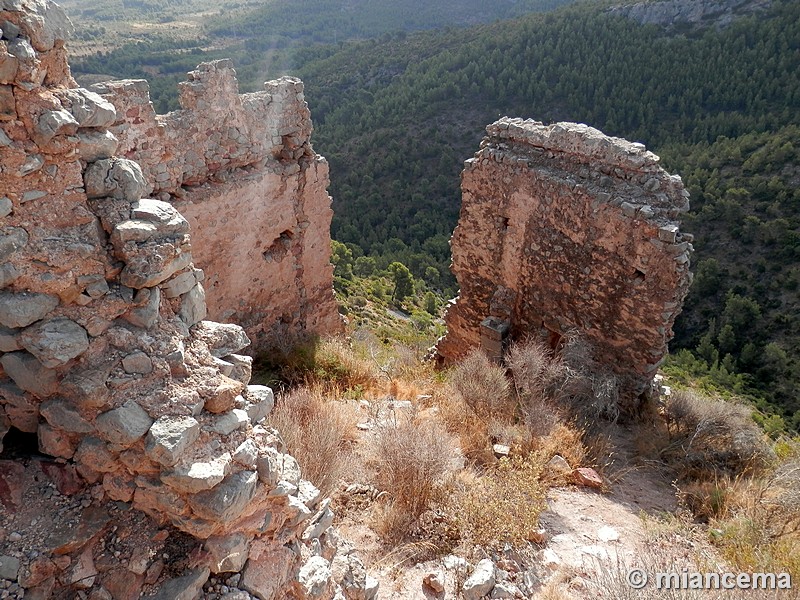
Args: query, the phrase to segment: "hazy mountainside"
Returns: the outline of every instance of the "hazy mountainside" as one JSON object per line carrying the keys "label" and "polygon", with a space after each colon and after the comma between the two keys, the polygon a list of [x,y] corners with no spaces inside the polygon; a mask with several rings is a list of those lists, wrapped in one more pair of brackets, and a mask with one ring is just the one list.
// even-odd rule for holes
{"label": "hazy mountainside", "polygon": [[373,0],[298,0],[292,3],[270,2],[246,14],[228,18],[222,17],[208,27],[212,35],[258,38],[261,42],[281,46],[300,40],[327,43],[336,43],[354,38],[373,38],[390,31],[410,31],[455,26],[468,26],[522,15],[527,13],[547,11],[569,3],[574,0],[496,0],[492,2],[477,0],[399,0],[392,2],[377,2]]}
{"label": "hazy mountainside", "polygon": [[[798,123],[800,119],[800,80],[796,66],[800,60],[800,5],[778,1],[768,13],[736,20],[725,29],[705,28],[682,36],[583,6],[470,30],[468,36],[429,34],[378,45],[363,42],[301,69],[317,126],[316,146],[331,160],[335,203],[334,236],[388,261],[400,257],[417,276],[424,276],[429,262],[447,256],[445,240],[454,223],[459,204],[458,175],[462,159],[475,151],[484,125],[501,114],[590,123],[609,133],[644,142],[655,151],[665,150],[665,167],[683,173],[693,193],[693,209],[685,230],[697,233],[695,261],[701,272],[678,326],[675,347],[697,348],[707,361],[697,373],[741,392],[755,390],[780,408],[784,417],[798,421],[798,351],[797,289],[792,286],[800,260],[797,171]],[[416,62],[411,45],[438,45],[436,52]],[[712,294],[705,271],[717,274]],[[433,264],[444,274],[444,262]]]}
{"label": "hazy mountainside", "polygon": [[437,0],[423,2],[419,0],[381,1],[369,0],[299,0],[295,2],[268,0],[256,6],[254,0],[171,0],[165,3],[148,0],[65,0],[68,11],[84,35],[70,44],[74,51],[78,49],[79,59],[73,61],[73,72],[84,85],[111,78],[134,77],[151,79],[152,97],[158,111],[165,112],[177,107],[175,85],[200,60],[234,58],[243,91],[259,90],[263,81],[294,71],[310,61],[336,53],[347,42],[357,39],[380,37],[383,44],[413,31],[455,27],[460,31],[467,26],[530,13],[551,10],[576,0],[500,0],[496,2]]}
{"label": "hazy mountainside", "polygon": [[[236,59],[244,89],[253,88],[266,63],[297,64],[292,73],[303,77],[315,122],[315,147],[331,161],[335,238],[350,245],[355,257],[362,252],[374,256],[380,269],[398,259],[427,282],[452,294],[448,241],[461,205],[458,176],[464,160],[475,152],[486,124],[503,115],[586,122],[610,134],[638,141],[663,154],[666,169],[684,174],[694,204],[684,230],[695,233],[697,281],[678,325],[675,347],[697,349],[695,362],[683,355],[681,364],[712,383],[754,394],[798,425],[800,325],[797,312],[800,257],[800,207],[798,165],[800,105],[800,3],[776,0],[767,11],[733,20],[725,27],[665,28],[636,21],[589,4],[570,6],[555,12],[469,28],[386,35],[380,39],[295,49],[283,56],[255,51],[258,39]],[[140,45],[83,62],[76,70],[135,76],[143,60],[156,72],[180,73],[217,54],[194,49],[177,54],[164,47],[161,56]],[[167,89],[165,80],[156,82],[156,95]]]}

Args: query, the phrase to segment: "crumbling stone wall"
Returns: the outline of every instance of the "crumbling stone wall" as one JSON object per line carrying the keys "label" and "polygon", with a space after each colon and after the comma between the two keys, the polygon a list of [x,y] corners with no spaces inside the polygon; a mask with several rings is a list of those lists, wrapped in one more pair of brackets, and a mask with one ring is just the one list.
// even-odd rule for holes
{"label": "crumbling stone wall", "polygon": [[678,218],[690,205],[679,176],[670,175],[658,166],[659,158],[639,144],[611,137],[585,125],[562,123],[546,126],[536,121],[504,118],[490,125],[476,157],[467,161],[462,176],[463,201],[459,222],[452,237],[453,269],[461,291],[446,313],[447,335],[436,345],[439,358],[453,362],[477,346],[499,355],[506,340],[530,335],[538,336],[557,346],[562,337],[577,331],[593,345],[597,361],[621,377],[624,397],[630,401],[646,389],[666,353],[674,322],[690,284],[689,258],[692,236],[680,232]]}
{"label": "crumbling stone wall", "polygon": [[240,95],[234,69],[228,59],[199,65],[180,86],[181,110],[157,116],[150,101],[148,82],[129,80],[104,83],[92,87],[117,107],[117,119],[108,128],[119,140],[118,154],[141,164],[148,192],[178,208],[194,230],[193,258],[204,269],[209,317],[227,322],[237,322],[244,327],[258,349],[285,341],[286,335],[325,334],[342,330],[332,290],[332,267],[329,263],[331,210],[327,161],[313,151],[310,142],[312,123],[300,80],[288,77],[265,83],[265,91]]}
{"label": "crumbling stone wall", "polygon": [[[59,7],[45,0],[0,0],[0,338],[0,442],[10,427],[37,435],[41,452],[75,464],[80,475],[108,498],[126,503],[205,542],[203,555],[195,559],[190,598],[212,572],[242,571],[241,586],[258,598],[330,598],[338,588],[331,578],[331,562],[336,549],[327,536],[333,514],[317,489],[302,478],[296,461],[288,454],[278,433],[263,423],[274,403],[271,389],[249,384],[252,359],[239,353],[250,343],[241,326],[207,321],[203,271],[194,267],[190,225],[172,204],[145,196],[150,189],[140,164],[117,156],[118,140],[109,128],[120,122],[115,106],[97,94],[75,86],[63,50],[70,24]],[[351,597],[367,598],[363,566],[356,560],[346,567]],[[324,173],[323,162],[311,156],[304,172]],[[318,290],[309,286],[308,298],[313,301]],[[253,102],[270,103],[266,96],[255,96]],[[158,598],[178,598],[166,590]],[[353,579],[351,565],[362,575]],[[286,89],[298,96],[293,82]]]}

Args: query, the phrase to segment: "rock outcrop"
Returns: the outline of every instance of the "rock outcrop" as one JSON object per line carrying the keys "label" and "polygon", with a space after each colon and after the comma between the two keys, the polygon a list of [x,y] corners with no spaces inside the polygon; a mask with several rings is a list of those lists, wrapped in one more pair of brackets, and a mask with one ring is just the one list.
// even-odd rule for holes
{"label": "rock outcrop", "polygon": [[673,325],[691,281],[689,266],[692,236],[680,233],[678,217],[690,207],[680,177],[667,174],[658,164],[659,158],[638,144],[607,136],[586,125],[563,123],[547,126],[534,121],[504,118],[487,127],[487,135],[475,157],[467,161],[462,176],[463,201],[459,222],[452,239],[453,271],[460,285],[460,295],[450,306],[445,317],[449,331],[436,348],[439,358],[453,362],[479,346],[499,360],[507,340],[536,335],[557,348],[563,337],[577,332],[588,340],[596,352],[595,360],[620,376],[624,398],[630,403],[647,388],[666,352]]}
{"label": "rock outcrop", "polygon": [[611,7],[608,12],[623,15],[642,24],[653,24],[665,27],[670,27],[682,25],[714,24],[720,26],[725,26],[729,24],[738,16],[766,10],[771,4],[771,0],[659,0],[661,1],[639,2],[627,5]]}
{"label": "rock outcrop", "polygon": [[[153,186],[147,180],[164,164],[168,178],[158,190],[200,182],[228,171],[159,155],[161,162],[140,164],[118,155],[119,108],[96,93],[76,87],[67,64],[63,43],[70,25],[60,8],[47,0],[0,0],[0,275],[0,440],[11,429],[36,435],[41,452],[72,466],[92,488],[91,507],[113,500],[148,514],[156,524],[175,528],[203,542],[186,573],[156,573],[148,583],[158,598],[194,598],[211,573],[242,571],[240,587],[261,600],[313,596],[302,585],[310,570],[320,593],[315,598],[329,598],[338,588],[328,575],[336,548],[327,537],[330,523],[328,504],[302,474],[277,433],[263,422],[274,404],[270,388],[249,385],[251,358],[240,354],[250,342],[241,326],[207,321],[204,272],[194,266],[190,222],[170,203],[147,197]],[[241,174],[256,154],[277,170],[284,159],[293,175],[267,170],[253,179],[314,188],[316,195],[324,194],[325,165],[299,136],[303,114],[291,111],[282,124],[281,107],[301,105],[298,82],[273,83],[273,93],[246,97],[270,124],[286,137],[268,138],[257,152],[244,140]],[[311,209],[288,199],[284,207],[291,215],[273,213],[268,217],[291,232],[288,254],[313,241],[320,257],[328,251],[324,227],[310,221]],[[172,147],[207,155],[210,151],[194,141],[205,135],[236,156],[243,132],[220,138],[181,112],[167,119],[188,124]],[[92,524],[91,535],[83,540],[81,530],[67,531],[50,550],[60,555],[76,551],[109,524],[108,515]],[[91,598],[127,598],[132,591],[115,592],[120,578],[102,573],[82,589],[95,588]],[[305,277],[305,300],[323,302],[326,268],[318,281],[300,268],[291,268],[293,279]],[[203,103],[199,76],[183,90],[219,125],[226,120]],[[34,544],[39,540],[5,537],[0,527],[0,542],[6,555],[17,543]],[[15,573],[34,569],[30,556],[17,550]],[[146,557],[140,570],[123,570],[141,584],[152,557]],[[245,230],[253,218],[241,213],[230,225]],[[48,570],[49,588],[30,595],[46,599],[53,587],[53,572]],[[162,135],[179,135],[170,124],[157,126]],[[232,74],[225,70],[218,76],[232,86]],[[271,289],[285,284],[280,280],[262,282]],[[70,566],[70,557],[52,563]],[[233,199],[236,182],[226,192]],[[35,587],[33,575],[23,580]]]}
{"label": "rock outcrop", "polygon": [[[327,161],[313,151],[310,142],[312,123],[300,80],[288,77],[265,83],[265,91],[240,95],[234,69],[228,59],[199,65],[180,86],[181,110],[157,116],[150,101],[149,86],[145,80],[112,81],[92,87],[116,108],[116,117],[107,130],[119,140],[118,154],[141,164],[147,193],[176,207],[188,221],[194,233],[193,261],[204,270],[209,318],[243,325],[257,350],[284,343],[287,336],[320,335],[341,331],[342,324],[333,295],[330,256],[331,201],[326,190],[329,182]],[[167,295],[179,293],[189,279],[166,291]]]}

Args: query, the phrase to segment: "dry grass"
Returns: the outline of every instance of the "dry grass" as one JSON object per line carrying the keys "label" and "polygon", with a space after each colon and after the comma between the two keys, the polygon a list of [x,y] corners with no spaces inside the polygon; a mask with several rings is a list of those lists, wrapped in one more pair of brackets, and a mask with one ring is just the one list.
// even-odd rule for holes
{"label": "dry grass", "polygon": [[435,500],[439,499],[448,486],[455,464],[456,454],[453,442],[440,425],[434,421],[416,423],[410,420],[403,420],[395,426],[385,426],[380,429],[374,443],[376,485],[389,493],[388,502],[379,509],[375,524],[376,528],[383,538],[389,541],[400,541],[408,532],[423,512],[429,508]]}
{"label": "dry grass", "polygon": [[[628,559],[615,552],[608,560],[594,560],[586,567],[590,574],[587,587],[580,596],[613,600],[743,600],[747,599],[761,600],[797,597],[790,592],[783,590],[693,589],[676,589],[674,584],[657,586],[655,579],[655,573],[677,573],[679,578],[685,572],[688,584],[692,573],[703,573],[724,572],[729,569],[713,565],[698,563],[685,556],[677,555],[667,546],[651,545],[639,547],[635,559]],[[628,574],[634,569],[641,569],[648,575],[647,585],[642,589],[633,589],[628,580]]]}
{"label": "dry grass", "polygon": [[511,386],[504,369],[490,362],[482,352],[474,351],[462,362],[453,368],[449,374],[448,382],[436,397],[443,420],[449,430],[458,436],[462,453],[470,460],[479,464],[489,464],[495,461],[492,449],[493,443],[504,443],[510,446],[517,446],[527,442],[528,435],[526,429],[518,427],[517,405],[512,394]]}
{"label": "dry grass", "polygon": [[546,460],[541,455],[533,453],[523,457],[519,456],[501,460],[497,466],[472,481],[462,482],[453,498],[463,536],[472,543],[488,546],[501,546],[506,543],[520,545],[534,538],[534,533],[539,527],[539,515],[545,507],[546,486],[542,483],[542,474]]}
{"label": "dry grass", "polygon": [[687,391],[677,390],[666,398],[663,410],[669,441],[660,454],[665,461],[678,469],[679,476],[685,480],[715,481],[721,478],[757,474],[767,468],[774,458],[767,439],[751,418],[752,408],[706,397]]}
{"label": "dry grass", "polygon": [[660,442],[659,456],[675,469],[678,479],[679,498],[699,522],[708,523],[711,539],[722,551],[723,556],[736,568],[745,571],[790,572],[794,578],[800,577],[800,460],[791,441],[781,440],[776,454],[767,438],[751,418],[751,409],[743,405],[706,397],[690,391],[675,390],[663,403],[663,433],[657,430],[649,437]]}
{"label": "dry grass", "polygon": [[506,362],[511,372],[515,391],[529,429],[535,434],[547,433],[559,419],[552,407],[554,399],[558,397],[562,386],[568,374],[566,367],[562,360],[554,355],[544,344],[532,340],[513,344],[506,357]]}
{"label": "dry grass", "polygon": [[569,335],[566,340],[559,357],[562,363],[563,380],[558,390],[557,402],[568,407],[573,417],[583,425],[590,425],[600,420],[615,422],[620,415],[619,383],[615,375],[599,365],[593,356],[593,349],[586,340],[577,335]]}
{"label": "dry grass", "polygon": [[800,577],[800,461],[796,459],[785,462],[767,475],[753,478],[741,477],[717,488],[724,491],[720,499],[725,503],[710,522],[712,538],[721,548],[725,557],[739,568],[752,570],[787,571],[796,579]]}
{"label": "dry grass", "polygon": [[281,380],[292,386],[304,385],[321,388],[330,394],[335,394],[342,390],[360,395],[381,385],[381,373],[374,362],[354,351],[350,343],[346,339],[336,337],[332,338],[316,339],[297,345],[273,358],[271,368],[277,372]]}
{"label": "dry grass", "polygon": [[356,413],[353,406],[334,400],[328,399],[325,390],[319,387],[314,388],[302,387],[278,397],[275,408],[269,418],[269,423],[279,431],[289,451],[298,461],[304,478],[309,480],[326,495],[330,495],[337,487],[340,480],[347,470],[350,453],[349,449],[355,436]]}

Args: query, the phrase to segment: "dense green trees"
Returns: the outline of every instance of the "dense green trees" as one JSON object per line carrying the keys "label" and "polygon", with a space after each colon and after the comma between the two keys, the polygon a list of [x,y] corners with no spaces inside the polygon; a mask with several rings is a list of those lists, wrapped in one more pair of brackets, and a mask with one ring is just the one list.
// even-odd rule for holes
{"label": "dense green trees", "polygon": [[[585,122],[612,134],[643,142],[662,156],[665,167],[682,175],[692,195],[692,209],[682,228],[695,234],[695,282],[677,326],[674,347],[692,351],[675,355],[687,369],[705,373],[735,390],[750,393],[765,407],[775,407],[788,422],[800,423],[800,308],[798,298],[800,283],[800,155],[800,2],[774,0],[769,11],[737,20],[725,27],[685,27],[678,33],[636,23],[591,4],[574,5],[555,12],[469,28],[386,35],[376,39],[274,50],[270,37],[244,39],[235,59],[243,90],[260,88],[259,79],[289,69],[303,78],[315,123],[315,148],[330,159],[334,210],[333,234],[345,250],[334,251],[338,279],[384,273],[393,262],[403,263],[413,278],[447,295],[456,293],[449,265],[448,239],[457,220],[460,198],[458,175],[464,162],[478,147],[485,125],[502,115]],[[79,63],[75,69],[129,76],[146,64],[169,77],[217,54],[186,47],[175,53],[165,48],[148,58],[146,46],[135,46]],[[160,109],[172,102],[156,81],[153,86]]]}

